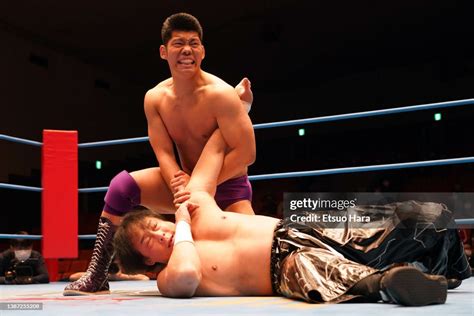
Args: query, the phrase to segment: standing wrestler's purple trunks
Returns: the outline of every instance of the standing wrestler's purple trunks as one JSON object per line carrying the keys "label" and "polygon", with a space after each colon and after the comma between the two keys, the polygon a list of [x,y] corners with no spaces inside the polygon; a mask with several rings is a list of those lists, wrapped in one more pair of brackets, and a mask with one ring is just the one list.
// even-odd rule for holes
{"label": "standing wrestler's purple trunks", "polygon": [[230,179],[218,185],[216,190],[215,199],[219,207],[224,210],[229,206],[239,201],[243,200],[247,200],[252,201],[252,188],[247,175],[246,175],[231,179]]}

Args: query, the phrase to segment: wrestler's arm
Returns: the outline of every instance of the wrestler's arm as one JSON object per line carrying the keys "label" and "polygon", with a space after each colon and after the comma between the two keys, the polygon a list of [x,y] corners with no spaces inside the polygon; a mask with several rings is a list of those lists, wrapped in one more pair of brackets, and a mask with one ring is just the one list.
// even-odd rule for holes
{"label": "wrestler's arm", "polygon": [[[191,193],[189,202],[194,203],[199,206],[195,211],[190,209],[191,212],[200,212],[196,216],[211,212],[217,212],[221,211],[216,204],[213,198],[216,188],[216,184],[223,162],[226,145],[219,129],[216,129],[207,142],[193,171],[189,182],[185,188]],[[167,265],[160,273],[157,278],[159,290],[164,296],[175,297],[192,297],[197,289],[202,278],[201,267],[201,263],[196,249],[194,243],[188,242],[180,242],[174,246],[172,253]],[[191,216],[184,211],[189,209],[187,203],[183,203],[178,209],[176,213],[176,222],[182,219],[191,223]]]}
{"label": "wrestler's arm", "polygon": [[[194,203],[199,207],[196,211],[202,214],[221,211],[216,204],[213,198],[216,188],[216,183],[223,164],[224,156],[226,145],[220,132],[217,128],[207,142],[193,171],[189,182],[185,189],[191,193],[189,202]],[[173,247],[172,253],[167,265],[159,274],[157,280],[159,289],[162,295],[170,297],[192,297],[195,293],[202,279],[201,263],[196,249],[194,243],[188,242],[180,242]],[[178,209],[176,213],[176,222],[184,220],[191,224],[191,217],[187,211],[189,207],[187,203],[183,203]]]}
{"label": "wrestler's arm", "polygon": [[[225,159],[224,157],[225,153],[226,145],[220,129],[216,129],[208,140],[194,169],[193,170],[190,180],[186,188],[191,194],[198,192],[206,193],[210,197],[212,201],[214,201],[213,197],[216,191],[217,182],[221,173]],[[195,201],[201,206],[199,201]]]}
{"label": "wrestler's arm", "polygon": [[[159,274],[157,280],[159,289],[162,295],[170,297],[192,297],[199,285],[202,278],[200,259],[194,243],[192,241],[182,241],[175,244],[169,260],[165,268]],[[191,218],[188,211],[193,211],[196,205],[191,206],[187,203],[183,203],[178,209],[176,213],[176,223],[184,221],[191,225]],[[177,240],[178,233],[174,236]]]}
{"label": "wrestler's arm", "polygon": [[166,267],[159,274],[157,280],[160,293],[165,296],[170,297],[192,297],[198,287],[202,277],[201,270],[201,266],[198,254],[193,243],[186,242],[182,242],[174,246],[172,254]]}
{"label": "wrestler's arm", "polygon": [[212,110],[214,113],[223,138],[228,147],[228,151],[225,156],[221,172],[217,180],[217,185],[235,176],[243,171],[246,172],[248,166],[255,162],[256,152],[255,137],[252,123],[242,104],[240,99],[232,88],[221,88],[215,93],[210,102]]}
{"label": "wrestler's arm", "polygon": [[173,143],[163,122],[155,106],[157,99],[156,92],[154,93],[148,91],[145,97],[144,104],[145,114],[147,119],[149,140],[159,164],[161,173],[166,183],[171,191],[170,182],[174,174],[180,170],[180,168],[176,161],[176,158],[174,152]]}

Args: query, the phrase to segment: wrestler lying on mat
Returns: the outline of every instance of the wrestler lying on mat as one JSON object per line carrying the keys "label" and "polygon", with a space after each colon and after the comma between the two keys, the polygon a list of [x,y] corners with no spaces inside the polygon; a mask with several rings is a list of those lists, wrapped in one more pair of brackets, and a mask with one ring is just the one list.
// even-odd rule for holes
{"label": "wrestler lying on mat", "polygon": [[[461,280],[467,277],[467,263],[456,231],[428,229],[415,239],[409,238],[408,231],[389,226],[370,235],[370,231],[365,231],[365,237],[347,241],[343,244],[336,238],[330,238],[324,230],[287,228],[276,218],[261,216],[252,216],[222,211],[217,205],[213,197],[225,150],[225,142],[217,129],[207,143],[186,188],[190,193],[190,198],[180,206],[175,215],[177,224],[164,220],[150,211],[131,212],[125,216],[115,236],[114,243],[119,263],[125,273],[136,273],[152,269],[160,269],[157,280],[157,284],[162,295],[171,297],[261,295],[282,295],[311,302],[327,302],[356,301],[375,302],[381,300],[403,305],[414,306],[444,303],[447,295],[447,277]],[[417,214],[429,213],[440,204],[433,203],[421,204],[411,203],[421,209]],[[431,274],[425,274],[408,263],[415,262]],[[405,213],[401,216],[406,220],[410,215]],[[398,208],[392,216],[397,216]],[[404,262],[409,264],[392,265]]]}

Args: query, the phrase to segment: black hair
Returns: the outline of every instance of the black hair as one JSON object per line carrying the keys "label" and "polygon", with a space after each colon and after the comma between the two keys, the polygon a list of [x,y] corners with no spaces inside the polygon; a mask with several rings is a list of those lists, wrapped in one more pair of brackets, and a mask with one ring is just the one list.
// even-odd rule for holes
{"label": "black hair", "polygon": [[197,33],[202,43],[203,37],[203,31],[199,21],[195,17],[190,14],[186,13],[177,13],[168,17],[164,22],[161,31],[161,35],[163,44],[166,45],[171,38],[173,31],[193,31]]}
{"label": "black hair", "polygon": [[153,265],[147,265],[145,262],[146,258],[135,249],[132,243],[131,233],[133,228],[140,225],[146,217],[154,217],[163,220],[162,216],[150,210],[146,209],[144,210],[133,211],[126,214],[123,219],[115,234],[113,242],[117,261],[123,273],[130,274],[135,274],[149,272],[156,272],[166,265],[157,262]]}

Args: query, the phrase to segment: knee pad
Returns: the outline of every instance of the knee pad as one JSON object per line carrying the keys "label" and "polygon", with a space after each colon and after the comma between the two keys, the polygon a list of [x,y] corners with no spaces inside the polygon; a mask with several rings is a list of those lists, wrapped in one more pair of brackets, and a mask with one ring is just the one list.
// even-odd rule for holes
{"label": "knee pad", "polygon": [[141,191],[138,185],[131,175],[125,170],[115,176],[111,181],[108,190],[104,199],[105,204],[104,211],[113,215],[122,216],[136,206],[140,204],[140,195]]}

